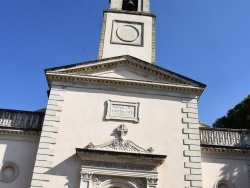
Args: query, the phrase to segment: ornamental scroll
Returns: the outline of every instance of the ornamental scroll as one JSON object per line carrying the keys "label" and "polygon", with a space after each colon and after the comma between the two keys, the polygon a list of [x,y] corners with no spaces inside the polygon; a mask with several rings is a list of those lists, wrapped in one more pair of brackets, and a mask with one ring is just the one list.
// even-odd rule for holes
{"label": "ornamental scroll", "polygon": [[108,100],[107,103],[107,110],[106,119],[109,120],[119,120],[130,121],[139,122],[139,117],[138,113],[139,109],[139,103],[123,102],[114,101]]}

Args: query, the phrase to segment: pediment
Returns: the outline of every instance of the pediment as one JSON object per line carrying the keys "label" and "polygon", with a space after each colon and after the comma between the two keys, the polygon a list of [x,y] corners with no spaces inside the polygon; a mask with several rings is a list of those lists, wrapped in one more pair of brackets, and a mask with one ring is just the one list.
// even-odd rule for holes
{"label": "pediment", "polygon": [[103,144],[94,146],[93,143],[90,143],[87,147],[87,149],[96,150],[114,151],[119,152],[137,153],[151,154],[153,152],[153,148],[145,149],[137,145],[133,142],[129,140],[115,139],[112,140]]}
{"label": "pediment", "polygon": [[203,91],[206,85],[171,71],[155,65],[130,56],[120,56],[116,57],[87,62],[58,67],[47,69],[45,70],[49,86],[52,81],[53,80],[81,82],[79,81],[88,82],[91,80],[91,82],[110,84],[118,84],[140,86],[154,88],[176,90],[183,91],[187,91],[187,90],[198,93],[199,96]]}
{"label": "pediment", "polygon": [[82,75],[87,75],[99,77],[114,78],[131,80],[146,81],[153,81],[162,82],[166,82],[166,80],[157,76],[153,75],[150,75],[150,74],[132,67],[133,66],[125,65],[121,65],[119,66],[103,70],[94,71],[89,73],[81,74]]}

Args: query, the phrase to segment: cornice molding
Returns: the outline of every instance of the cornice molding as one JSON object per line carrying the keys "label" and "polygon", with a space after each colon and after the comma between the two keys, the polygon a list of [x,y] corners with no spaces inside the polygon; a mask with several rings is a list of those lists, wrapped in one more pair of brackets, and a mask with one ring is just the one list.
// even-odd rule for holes
{"label": "cornice molding", "polygon": [[47,73],[60,73],[81,74],[94,72],[96,71],[108,69],[116,67],[119,65],[126,65],[131,66],[140,70],[148,74],[156,76],[171,83],[177,83],[186,85],[190,85],[202,88],[203,90],[206,86],[206,85],[191,79],[158,66],[141,60],[131,56],[120,56],[116,57],[108,58],[98,60],[81,63],[73,64],[65,66],[58,67],[47,69],[44,71]]}
{"label": "cornice molding", "polygon": [[152,89],[158,89],[171,91],[188,92],[197,93],[197,95],[201,95],[203,91],[203,89],[198,87],[186,85],[176,84],[166,83],[150,82],[135,80],[122,79],[106,77],[98,77],[92,76],[78,75],[59,73],[51,73],[47,72],[47,78],[49,82],[50,87],[52,82],[52,81],[71,82],[75,82],[80,83],[78,82],[87,83],[105,84],[110,85],[120,85],[128,87],[136,87]]}
{"label": "cornice molding", "polygon": [[0,134],[9,135],[29,136],[39,136],[41,135],[41,131],[36,131],[22,130],[6,129],[1,129],[0,127]]}
{"label": "cornice molding", "polygon": [[203,152],[207,152],[222,153],[226,153],[237,154],[241,153],[242,154],[250,154],[250,150],[248,149],[238,149],[228,148],[212,147],[201,147],[201,151]]}

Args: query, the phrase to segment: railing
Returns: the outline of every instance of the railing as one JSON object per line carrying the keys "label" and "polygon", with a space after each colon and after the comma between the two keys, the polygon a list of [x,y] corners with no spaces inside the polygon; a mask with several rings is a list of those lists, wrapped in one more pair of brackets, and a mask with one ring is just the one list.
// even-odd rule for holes
{"label": "railing", "polygon": [[11,129],[30,130],[41,130],[44,116],[44,113],[40,112],[35,112],[21,111],[4,109],[0,109],[0,128],[4,129],[8,128]]}
{"label": "railing", "polygon": [[220,129],[204,128],[200,128],[200,136],[201,146],[212,147],[223,147],[227,148],[246,149],[250,149],[250,130],[227,129]]}

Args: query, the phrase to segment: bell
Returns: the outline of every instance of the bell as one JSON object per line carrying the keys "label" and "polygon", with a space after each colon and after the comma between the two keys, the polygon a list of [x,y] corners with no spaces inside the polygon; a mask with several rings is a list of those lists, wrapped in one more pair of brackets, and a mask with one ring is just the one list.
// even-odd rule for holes
{"label": "bell", "polygon": [[136,10],[136,7],[133,1],[134,0],[125,0],[123,6],[123,10],[134,11]]}

